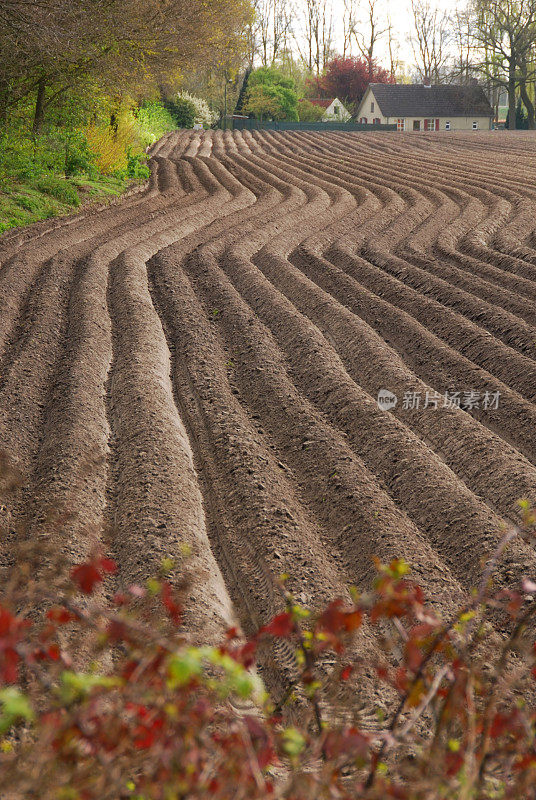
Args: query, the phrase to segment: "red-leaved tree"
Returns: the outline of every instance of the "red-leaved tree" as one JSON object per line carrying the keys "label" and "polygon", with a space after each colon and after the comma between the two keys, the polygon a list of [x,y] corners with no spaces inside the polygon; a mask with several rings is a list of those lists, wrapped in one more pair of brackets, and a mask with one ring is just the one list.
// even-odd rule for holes
{"label": "red-leaved tree", "polygon": [[337,97],[342,101],[349,104],[356,104],[360,102],[369,83],[393,83],[394,79],[388,71],[372,62],[370,70],[366,60],[359,58],[348,58],[336,57],[327,64],[323,75],[310,78],[306,83],[306,90],[309,97],[317,97],[330,98]]}

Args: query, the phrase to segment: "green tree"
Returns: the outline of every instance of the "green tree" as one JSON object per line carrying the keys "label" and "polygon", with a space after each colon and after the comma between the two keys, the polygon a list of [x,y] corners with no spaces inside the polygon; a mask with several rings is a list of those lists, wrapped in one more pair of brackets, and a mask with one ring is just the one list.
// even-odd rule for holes
{"label": "green tree", "polygon": [[257,106],[263,97],[263,104],[268,108],[268,98],[272,99],[271,109],[263,112],[274,119],[287,119],[293,121],[298,121],[298,99],[293,80],[285,75],[278,69],[271,67],[262,67],[251,73],[248,83],[248,99],[245,107],[252,113],[256,113],[250,105],[249,99],[253,97]]}
{"label": "green tree", "polygon": [[252,114],[262,122],[265,117],[269,117],[274,119],[281,118],[281,108],[276,94],[273,87],[260,84],[249,89],[246,101],[242,109],[248,114]]}
{"label": "green tree", "polygon": [[165,0],[50,0],[32,3],[27,0],[1,0],[0,8],[0,122],[7,117],[9,110],[28,97],[35,98],[34,131],[39,132],[47,111],[58,98],[83,85],[90,76],[111,95],[142,92],[167,81],[188,67],[205,64],[222,53],[243,52],[243,31],[252,14],[250,0]]}
{"label": "green tree", "polygon": [[316,122],[321,120],[325,111],[322,107],[314,104],[310,100],[304,99],[299,101],[299,115],[300,121],[309,122]]}
{"label": "green tree", "polygon": [[528,112],[528,125],[533,128],[535,124],[534,104],[529,95],[528,87],[534,82],[536,71],[533,61],[534,48],[536,44],[536,0],[473,0],[471,24],[471,37],[480,57],[480,61],[475,65],[484,78],[494,86],[506,88],[508,93],[508,129],[516,129],[516,105],[518,88]]}

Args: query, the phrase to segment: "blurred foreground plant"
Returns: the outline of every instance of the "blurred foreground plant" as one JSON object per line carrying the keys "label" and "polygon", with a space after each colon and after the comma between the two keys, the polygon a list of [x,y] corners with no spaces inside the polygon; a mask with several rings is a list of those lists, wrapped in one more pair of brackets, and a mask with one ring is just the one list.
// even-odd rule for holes
{"label": "blurred foreground plant", "polygon": [[[481,584],[454,617],[443,621],[426,603],[421,588],[409,578],[409,566],[402,560],[377,565],[377,579],[368,594],[353,593],[351,603],[337,598],[318,614],[302,608],[281,582],[282,612],[249,639],[230,629],[219,646],[191,646],[181,626],[181,597],[168,575],[174,566],[166,561],[160,576],[103,600],[116,563],[99,554],[76,566],[54,584],[36,579],[31,588],[32,611],[28,612],[28,570],[19,562],[21,580],[10,581],[0,599],[0,766],[2,797],[68,800],[216,798],[286,798],[293,800],[316,798],[529,798],[536,796],[534,681],[536,677],[534,626],[536,583],[527,575],[515,589],[496,591],[492,576],[507,546],[515,536],[533,537],[536,519],[526,503],[522,528],[508,533],[489,560]],[[275,642],[290,644],[295,656],[295,677],[278,701],[269,698],[255,667],[257,653]],[[376,724],[363,727],[350,699],[371,679],[372,695],[385,697],[391,713],[378,712]],[[374,648],[355,647],[364,630],[374,634]],[[80,666],[80,641],[85,641],[83,662]]]}

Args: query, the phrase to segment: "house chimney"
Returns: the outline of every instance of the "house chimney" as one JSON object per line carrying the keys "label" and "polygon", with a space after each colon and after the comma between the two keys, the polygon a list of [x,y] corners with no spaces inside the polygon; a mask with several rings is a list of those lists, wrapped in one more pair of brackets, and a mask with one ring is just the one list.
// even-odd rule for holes
{"label": "house chimney", "polygon": [[431,88],[431,80],[429,75],[425,75],[423,80],[423,84],[425,88]]}

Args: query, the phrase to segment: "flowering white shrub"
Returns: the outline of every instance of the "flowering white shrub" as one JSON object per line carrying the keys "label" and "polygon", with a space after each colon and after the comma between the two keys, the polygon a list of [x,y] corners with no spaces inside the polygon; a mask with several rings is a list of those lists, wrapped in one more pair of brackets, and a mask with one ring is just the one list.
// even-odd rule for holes
{"label": "flowering white shrub", "polygon": [[189,100],[195,107],[195,123],[211,126],[217,117],[210,109],[206,100],[196,97],[185,91],[182,92],[178,93],[178,99]]}

